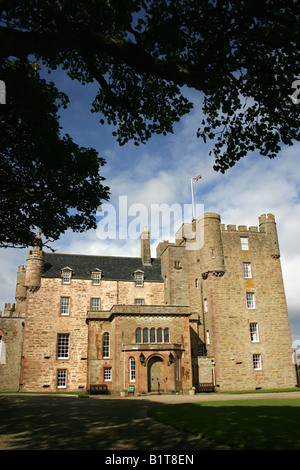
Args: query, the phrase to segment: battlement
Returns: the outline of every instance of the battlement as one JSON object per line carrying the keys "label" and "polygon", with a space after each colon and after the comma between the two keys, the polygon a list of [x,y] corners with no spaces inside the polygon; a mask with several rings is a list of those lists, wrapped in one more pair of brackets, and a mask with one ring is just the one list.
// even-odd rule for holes
{"label": "battlement", "polygon": [[241,225],[237,226],[233,224],[228,224],[230,225],[225,226],[225,224],[220,224],[221,231],[236,232],[236,231],[241,232],[251,232],[249,233],[265,232],[265,230],[263,226],[263,224],[268,223],[275,223],[275,217],[274,215],[269,213],[270,214],[264,214],[258,217],[259,221],[259,227],[255,226],[250,226],[248,227],[244,225]]}
{"label": "battlement", "polygon": [[221,227],[221,231],[236,232],[236,231],[241,232],[257,232],[259,231],[257,226],[250,226],[248,229],[247,226],[242,225],[238,226],[230,224],[225,227],[225,224],[221,224],[220,227]]}
{"label": "battlement", "polygon": [[260,224],[268,222],[275,222],[275,217],[274,215],[269,213],[270,214],[264,214],[259,217],[259,222]]}

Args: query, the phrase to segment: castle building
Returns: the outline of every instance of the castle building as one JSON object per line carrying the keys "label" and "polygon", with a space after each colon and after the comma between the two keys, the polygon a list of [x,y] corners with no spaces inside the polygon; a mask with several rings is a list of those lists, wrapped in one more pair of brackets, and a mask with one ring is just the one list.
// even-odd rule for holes
{"label": "castle building", "polygon": [[259,216],[259,227],[223,225],[217,213],[204,213],[190,224],[183,224],[172,243],[164,242],[158,244],[155,258],[151,258],[149,233],[145,226],[141,238],[141,257],[96,256],[49,253],[43,252],[40,232],[32,249],[28,253],[26,267],[20,266],[17,275],[15,304],[5,304],[4,314],[0,319],[0,390],[45,392],[62,390],[76,392],[91,390],[96,385],[115,395],[130,388],[135,394],[162,393],[186,393],[189,389],[222,391],[285,388],[296,387],[297,381],[292,355],[291,336],[281,266],[275,219],[272,214]]}

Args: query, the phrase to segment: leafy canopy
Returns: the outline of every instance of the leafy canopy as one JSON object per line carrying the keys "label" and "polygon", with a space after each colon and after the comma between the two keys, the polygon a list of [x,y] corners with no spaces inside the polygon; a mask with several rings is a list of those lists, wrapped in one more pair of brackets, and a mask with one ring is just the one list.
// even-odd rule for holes
{"label": "leafy canopy", "polygon": [[299,108],[291,98],[293,81],[299,77],[300,3],[296,0],[91,0],[84,2],[77,0],[0,0],[1,23],[0,28],[0,57],[15,57],[22,60],[30,57],[52,70],[62,66],[70,77],[84,84],[97,81],[99,88],[90,111],[102,114],[100,122],[114,124],[114,133],[121,146],[132,139],[136,145],[146,142],[154,134],[173,132],[173,125],[194,106],[183,95],[184,86],[202,93],[204,117],[196,134],[205,141],[212,140],[214,145],[212,151],[215,170],[224,172],[250,151],[258,150],[263,156],[274,158],[283,144],[290,145],[299,140]]}
{"label": "leafy canopy", "polygon": [[104,178],[100,176],[100,170],[105,162],[94,149],[80,147],[72,141],[69,135],[61,137],[57,113],[60,107],[65,107],[68,100],[66,96],[58,91],[52,83],[48,84],[39,77],[37,64],[17,60],[15,61],[3,61],[0,65],[0,74],[7,86],[7,103],[0,107],[0,219],[1,226],[0,247],[32,245],[36,234],[35,229],[39,227],[45,237],[51,240],[57,239],[68,227],[75,231],[83,231],[96,226],[95,211],[101,200],[109,197],[108,187],[102,185]]}

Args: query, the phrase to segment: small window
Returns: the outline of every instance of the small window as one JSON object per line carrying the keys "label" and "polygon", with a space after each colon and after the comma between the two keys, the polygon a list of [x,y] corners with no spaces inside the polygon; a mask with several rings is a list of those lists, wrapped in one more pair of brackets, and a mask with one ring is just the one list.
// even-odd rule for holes
{"label": "small window", "polygon": [[248,309],[255,309],[255,300],[254,293],[248,292],[246,293],[247,301],[247,305]]}
{"label": "small window", "polygon": [[170,341],[170,339],[169,328],[164,328],[164,343],[169,343]]}
{"label": "small window", "polygon": [[61,297],[60,312],[61,315],[65,315],[68,316],[70,312],[70,298],[68,297]]}
{"label": "small window", "polygon": [[100,298],[91,298],[91,311],[100,311]]}
{"label": "small window", "polygon": [[143,305],[144,304],[144,300],[142,299],[135,299],[135,305]]}
{"label": "small window", "polygon": [[70,284],[71,278],[71,271],[63,271],[62,274],[62,280],[63,284]]}
{"label": "small window", "polygon": [[135,337],[136,343],[141,343],[142,341],[142,335],[141,328],[137,328],[136,330]]}
{"label": "small window", "polygon": [[109,358],[110,356],[110,336],[108,332],[106,332],[103,334],[102,341],[102,348],[103,358]]}
{"label": "small window", "polygon": [[197,277],[195,280],[195,287],[198,288],[199,284]]}
{"label": "small window", "polygon": [[135,380],[135,359],[134,357],[130,357],[129,362],[130,379],[130,382],[134,382]]}
{"label": "small window", "polygon": [[262,369],[262,365],[261,356],[260,354],[253,354],[253,369],[256,370],[260,370]]}
{"label": "small window", "polygon": [[251,342],[259,342],[258,328],[258,324],[256,323],[250,323],[250,332]]}
{"label": "small window", "polygon": [[243,263],[244,271],[244,277],[247,278],[252,278],[251,263]]}
{"label": "small window", "polygon": [[57,388],[66,388],[67,372],[67,370],[65,369],[58,369],[57,372]]}
{"label": "small window", "polygon": [[242,237],[240,238],[241,244],[241,249],[247,251],[248,249],[248,238],[246,237]]}
{"label": "small window", "polygon": [[143,343],[148,343],[149,341],[149,332],[148,328],[144,328],[143,331]]}
{"label": "small window", "polygon": [[143,286],[144,276],[144,274],[142,273],[135,273],[135,282],[136,286]]}
{"label": "small window", "polygon": [[179,269],[181,268],[181,262],[179,260],[175,260],[174,263],[174,268]]}
{"label": "small window", "polygon": [[212,258],[215,258],[215,251],[213,248],[211,252]]}
{"label": "small window", "polygon": [[150,331],[150,343],[155,343],[156,341],[156,333],[155,328],[151,328]]}
{"label": "small window", "polygon": [[158,328],[157,331],[157,343],[162,343],[163,341],[163,332],[162,328]]}
{"label": "small window", "polygon": [[206,336],[206,340],[208,341],[206,341],[209,346],[210,342],[210,337],[209,332],[207,329]]}
{"label": "small window", "polygon": [[101,273],[100,271],[98,272],[92,272],[92,284],[95,285],[100,285],[101,277]]}
{"label": "small window", "polygon": [[103,370],[104,377],[104,381],[111,381],[112,379],[112,369],[109,367],[104,367],[104,372]]}
{"label": "small window", "polygon": [[68,359],[69,357],[69,334],[58,334],[57,354],[57,359]]}
{"label": "small window", "polygon": [[206,297],[204,300],[204,310],[206,314],[208,310],[208,305]]}

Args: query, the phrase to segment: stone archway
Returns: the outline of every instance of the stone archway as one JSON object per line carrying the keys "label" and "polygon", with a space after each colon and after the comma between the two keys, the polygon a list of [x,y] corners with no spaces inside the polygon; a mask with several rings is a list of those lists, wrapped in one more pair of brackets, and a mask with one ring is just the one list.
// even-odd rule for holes
{"label": "stone archway", "polygon": [[154,356],[149,359],[148,364],[148,392],[162,392],[164,388],[163,371],[163,361],[162,357],[158,356]]}

